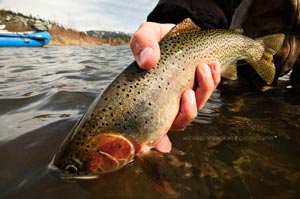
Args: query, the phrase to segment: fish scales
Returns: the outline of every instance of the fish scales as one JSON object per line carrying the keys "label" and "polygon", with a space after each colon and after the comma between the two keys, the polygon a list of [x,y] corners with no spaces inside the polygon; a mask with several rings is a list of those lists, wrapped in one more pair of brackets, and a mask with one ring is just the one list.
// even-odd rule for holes
{"label": "fish scales", "polygon": [[180,38],[176,37],[171,37],[166,39],[161,42],[161,58],[159,62],[152,70],[146,71],[141,70],[135,62],[119,75],[106,90],[99,100],[95,111],[92,116],[87,119],[89,121],[81,131],[83,132],[88,129],[95,133],[100,132],[108,132],[125,133],[141,142],[146,142],[153,145],[157,143],[157,138],[170,127],[178,111],[181,96],[183,91],[193,87],[195,79],[195,71],[198,63],[209,63],[213,61],[218,61],[223,65],[228,65],[237,59],[246,58],[250,56],[246,49],[251,47],[257,49],[257,57],[261,57],[264,47],[259,43],[245,37],[232,31],[217,31],[213,30],[197,33],[180,35]]}
{"label": "fish scales", "polygon": [[280,34],[266,37],[255,40],[242,35],[239,31],[227,30],[208,30],[202,31],[188,19],[178,25],[166,35],[160,43],[161,54],[158,64],[152,69],[147,71],[140,69],[135,61],[120,74],[94,102],[85,115],[64,140],[54,160],[54,165],[66,173],[77,173],[81,171],[88,173],[98,174],[117,170],[133,160],[134,156],[155,147],[170,128],[178,112],[182,93],[186,90],[194,87],[196,66],[201,63],[210,63],[214,61],[219,61],[221,65],[221,72],[225,77],[225,72],[239,60],[243,59],[250,63],[256,70],[268,83],[273,80],[275,67],[269,58],[279,50],[282,44],[284,36]]}

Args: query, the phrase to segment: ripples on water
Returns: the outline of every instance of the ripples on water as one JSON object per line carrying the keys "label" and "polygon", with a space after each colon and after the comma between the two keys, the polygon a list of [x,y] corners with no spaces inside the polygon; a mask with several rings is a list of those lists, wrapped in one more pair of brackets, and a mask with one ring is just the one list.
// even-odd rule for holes
{"label": "ripples on water", "polygon": [[[58,198],[62,195],[67,198],[164,198],[146,179],[138,164],[134,163],[115,173],[103,176],[100,179],[75,183],[63,182],[49,174],[47,166],[64,137],[86,110],[93,100],[133,59],[129,47],[56,47],[34,48],[0,48],[0,198]],[[179,198],[300,198],[300,90],[298,85],[279,86],[265,92],[253,92],[230,86],[220,88],[213,95],[194,123],[186,128],[184,132],[170,133],[174,149],[171,154],[166,155],[170,168],[177,178],[176,182],[170,182],[181,194]]]}

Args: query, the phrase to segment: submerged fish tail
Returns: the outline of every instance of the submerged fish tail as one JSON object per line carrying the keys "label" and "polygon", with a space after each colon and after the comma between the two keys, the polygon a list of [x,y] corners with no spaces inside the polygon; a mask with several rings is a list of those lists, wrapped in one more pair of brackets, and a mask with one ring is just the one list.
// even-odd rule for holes
{"label": "submerged fish tail", "polygon": [[263,46],[264,47],[264,51],[262,55],[258,61],[251,58],[247,60],[246,60],[255,70],[259,75],[267,84],[271,84],[273,81],[275,77],[275,66],[273,62],[273,57],[280,49],[283,43],[284,39],[284,34],[273,34],[275,35],[270,35],[256,39],[256,41],[260,42]]}

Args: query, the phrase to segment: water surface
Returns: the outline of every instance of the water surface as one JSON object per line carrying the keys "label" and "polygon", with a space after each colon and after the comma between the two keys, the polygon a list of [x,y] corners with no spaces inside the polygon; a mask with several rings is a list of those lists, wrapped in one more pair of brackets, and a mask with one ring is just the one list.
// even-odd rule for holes
{"label": "water surface", "polygon": [[[87,109],[95,98],[133,59],[128,46],[121,47],[56,47],[34,48],[0,48],[0,198],[73,198],[167,198],[146,179],[139,164],[135,162],[115,173],[102,176],[98,179],[74,183],[61,181],[49,173],[47,167],[64,137]],[[225,85],[217,89],[205,107],[194,122],[183,131],[169,133],[173,144],[173,151],[165,157],[168,163],[169,171],[175,175],[171,183],[179,193],[179,198],[256,198],[292,199],[300,197],[300,87],[285,81],[280,85],[264,92],[250,90],[246,88]]]}

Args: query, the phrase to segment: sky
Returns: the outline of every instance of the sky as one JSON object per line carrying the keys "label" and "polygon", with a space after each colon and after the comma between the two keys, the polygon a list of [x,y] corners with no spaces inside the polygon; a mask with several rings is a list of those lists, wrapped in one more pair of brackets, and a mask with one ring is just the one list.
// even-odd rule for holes
{"label": "sky", "polygon": [[36,17],[57,22],[67,28],[71,28],[82,31],[89,30],[101,30],[122,31],[128,33],[133,33],[139,26],[142,22],[146,21],[147,16],[155,6],[159,0],[0,0],[0,9],[6,9],[18,12],[28,15],[30,14]]}

